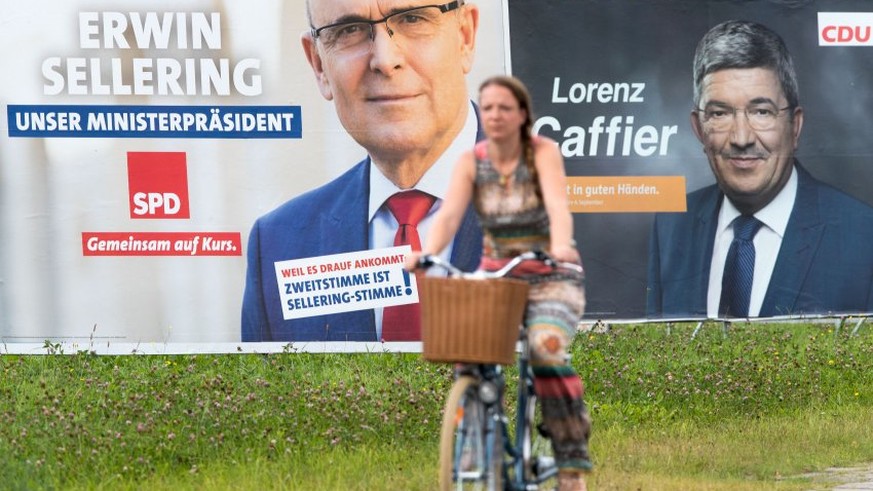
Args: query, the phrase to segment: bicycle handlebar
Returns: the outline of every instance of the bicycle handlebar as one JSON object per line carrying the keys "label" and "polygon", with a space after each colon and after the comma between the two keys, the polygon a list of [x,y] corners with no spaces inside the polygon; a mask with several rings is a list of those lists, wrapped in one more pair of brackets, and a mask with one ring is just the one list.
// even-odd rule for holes
{"label": "bicycle handlebar", "polygon": [[504,277],[526,260],[537,260],[554,269],[562,268],[584,273],[582,266],[569,262],[562,262],[556,261],[548,254],[539,250],[523,253],[513,258],[506,264],[498,270],[492,272],[480,270],[470,273],[464,272],[455,266],[437,256],[428,254],[420,257],[416,264],[416,269],[422,269],[426,270],[434,266],[439,267],[448,272],[449,276],[476,279],[487,279],[500,278]]}

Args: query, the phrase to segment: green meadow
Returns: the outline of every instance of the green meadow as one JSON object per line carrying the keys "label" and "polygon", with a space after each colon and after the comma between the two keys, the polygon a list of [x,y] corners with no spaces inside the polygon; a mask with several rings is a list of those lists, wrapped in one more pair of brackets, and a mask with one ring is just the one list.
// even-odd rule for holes
{"label": "green meadow", "polygon": [[[296,352],[291,345],[284,353],[167,356],[145,355],[117,356],[62,352],[47,342],[48,355],[0,355],[0,481],[4,489],[164,489],[435,490],[439,429],[443,402],[453,380],[450,366],[424,362],[419,355],[387,352],[360,354],[312,354]],[[862,325],[855,334],[831,324],[762,324],[706,325],[693,337],[694,325],[619,325],[598,333],[579,333],[572,346],[573,364],[585,380],[587,400],[595,422],[591,448],[596,468],[589,481],[591,490],[824,490],[822,480],[813,481],[805,474],[830,467],[873,463],[873,326]]]}

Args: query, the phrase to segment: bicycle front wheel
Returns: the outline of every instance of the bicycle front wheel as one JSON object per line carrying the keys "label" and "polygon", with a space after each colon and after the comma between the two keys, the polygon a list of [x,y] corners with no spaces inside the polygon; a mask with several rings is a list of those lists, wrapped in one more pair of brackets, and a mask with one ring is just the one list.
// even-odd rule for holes
{"label": "bicycle front wheel", "polygon": [[496,491],[501,489],[502,473],[502,440],[498,438],[498,428],[492,424],[490,431],[485,404],[480,400],[478,391],[479,385],[477,378],[462,375],[454,384],[448,398],[443,418],[440,442],[440,465],[439,482],[441,491],[460,490],[481,490]]}

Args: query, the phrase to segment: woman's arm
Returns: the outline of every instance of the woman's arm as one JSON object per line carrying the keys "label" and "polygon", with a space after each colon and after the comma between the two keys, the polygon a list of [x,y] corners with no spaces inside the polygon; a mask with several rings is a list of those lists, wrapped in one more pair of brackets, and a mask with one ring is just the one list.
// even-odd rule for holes
{"label": "woman's arm", "polygon": [[441,205],[434,218],[421,251],[415,251],[406,258],[405,266],[408,271],[414,269],[420,256],[428,254],[437,254],[447,246],[454,236],[458,229],[472,198],[475,175],[475,161],[472,150],[464,152],[453,169],[449,184],[449,188]]}
{"label": "woman's arm", "polygon": [[539,137],[534,140],[535,161],[544,203],[550,222],[550,255],[557,260],[580,263],[581,260],[573,238],[573,222],[567,199],[567,184],[563,158],[557,145],[553,140],[543,137]]}

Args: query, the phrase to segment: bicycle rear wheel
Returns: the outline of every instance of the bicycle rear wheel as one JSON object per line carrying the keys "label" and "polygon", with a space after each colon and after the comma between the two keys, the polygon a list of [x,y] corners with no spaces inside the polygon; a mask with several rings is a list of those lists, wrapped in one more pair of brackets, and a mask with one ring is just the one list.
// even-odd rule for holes
{"label": "bicycle rear wheel", "polygon": [[541,411],[535,394],[528,394],[524,410],[525,421],[522,445],[522,455],[524,466],[524,474],[525,482],[543,484],[556,485],[557,467],[556,469],[554,454],[550,439],[545,436],[539,428],[542,422]]}
{"label": "bicycle rear wheel", "polygon": [[[502,489],[502,440],[497,438],[499,429],[494,424],[489,432],[485,404],[480,400],[478,390],[478,380],[470,376],[462,376],[454,383],[448,398],[443,418],[440,442],[440,465],[439,482],[441,491],[458,490],[481,490],[496,491]],[[488,458],[488,448],[492,449],[492,457]]]}

